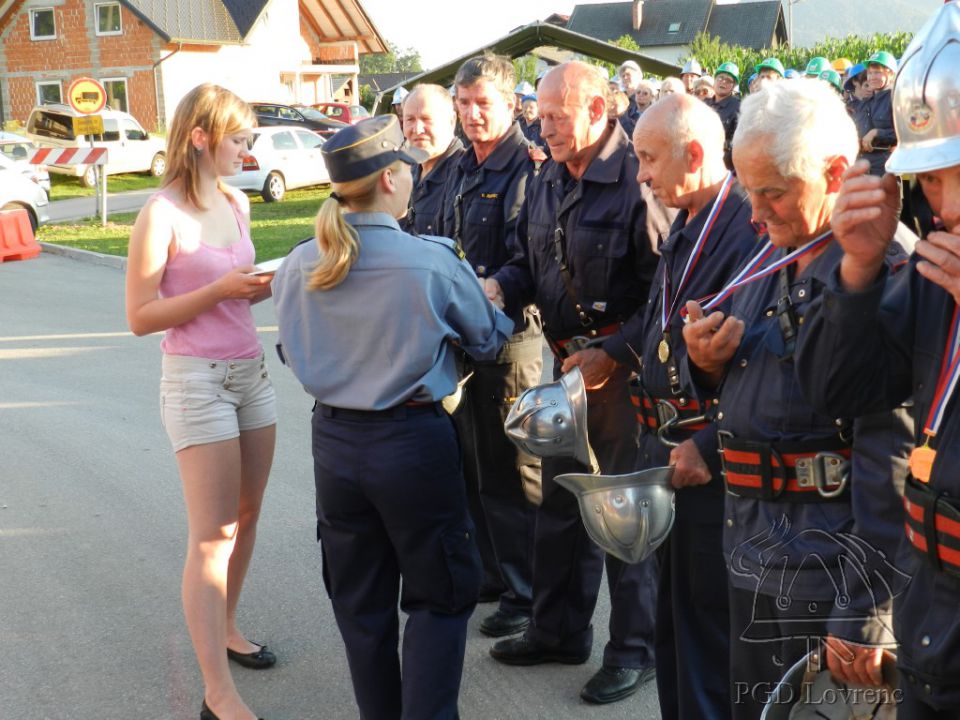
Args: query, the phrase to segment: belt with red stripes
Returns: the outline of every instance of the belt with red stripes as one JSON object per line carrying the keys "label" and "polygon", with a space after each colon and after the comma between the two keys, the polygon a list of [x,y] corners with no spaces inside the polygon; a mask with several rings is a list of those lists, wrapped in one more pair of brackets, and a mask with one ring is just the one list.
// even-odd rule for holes
{"label": "belt with red stripes", "polygon": [[[636,410],[637,422],[650,432],[655,433],[665,424],[671,421],[675,417],[681,421],[703,416],[709,412],[713,405],[712,400],[707,400],[702,404],[695,399],[679,398],[654,398],[641,390],[639,382],[635,379],[630,382],[630,391],[631,401]],[[709,420],[680,426],[672,430],[672,434],[692,434],[711,426]]]}
{"label": "belt with red stripes", "polygon": [[839,436],[810,441],[775,443],[742,440],[721,432],[720,439],[723,468],[727,491],[735,496],[770,501],[801,502],[827,502],[845,499],[849,491],[848,475],[851,449]]}
{"label": "belt with red stripes", "polygon": [[960,577],[960,508],[955,500],[936,492],[912,477],[908,477],[904,492],[905,528],[907,538],[914,547],[928,558],[938,570]]}
{"label": "belt with red stripes", "polygon": [[555,356],[562,360],[581,350],[596,344],[599,339],[613,334],[619,330],[621,324],[618,322],[598,328],[584,328],[583,332],[562,338],[554,338],[547,331],[546,335],[548,343]]}

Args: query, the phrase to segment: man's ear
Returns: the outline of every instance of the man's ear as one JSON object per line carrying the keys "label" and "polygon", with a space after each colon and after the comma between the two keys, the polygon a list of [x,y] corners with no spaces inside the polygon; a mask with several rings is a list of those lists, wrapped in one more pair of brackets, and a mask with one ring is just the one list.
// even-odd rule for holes
{"label": "man's ear", "polygon": [[602,118],[607,118],[607,112],[606,101],[600,95],[596,95],[591,100],[589,106],[589,115],[591,124],[595,123]]}
{"label": "man's ear", "polygon": [[838,155],[830,159],[827,165],[826,172],[827,188],[828,192],[834,193],[839,192],[842,182],[842,177],[851,164],[846,157]]}
{"label": "man's ear", "polygon": [[688,173],[695,173],[703,167],[704,157],[704,153],[702,145],[698,140],[694,139],[687,144],[686,152],[688,164]]}

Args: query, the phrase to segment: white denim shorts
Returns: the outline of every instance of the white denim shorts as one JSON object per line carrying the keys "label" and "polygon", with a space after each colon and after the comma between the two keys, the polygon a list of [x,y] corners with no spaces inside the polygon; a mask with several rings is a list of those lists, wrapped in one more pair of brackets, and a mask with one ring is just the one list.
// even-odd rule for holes
{"label": "white denim shorts", "polygon": [[275,424],[277,417],[274,391],[263,356],[251,359],[219,360],[163,354],[160,389],[161,419],[175,452],[194,445],[216,442],[238,437],[240,432],[262,428]]}

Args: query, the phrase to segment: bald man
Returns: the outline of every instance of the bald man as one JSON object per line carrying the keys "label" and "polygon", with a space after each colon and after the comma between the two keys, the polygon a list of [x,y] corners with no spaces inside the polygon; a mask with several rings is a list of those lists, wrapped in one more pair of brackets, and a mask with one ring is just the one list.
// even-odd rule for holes
{"label": "bald man", "polygon": [[[578,365],[586,381],[590,439],[603,474],[626,473],[634,468],[637,434],[627,387],[630,353],[620,327],[641,309],[658,260],[653,250],[668,233],[670,221],[662,206],[638,193],[634,181],[638,167],[629,141],[618,122],[608,116],[606,83],[591,66],[572,61],[548,72],[539,89],[542,135],[553,155],[531,183],[517,223],[517,255],[486,283],[488,296],[514,310],[534,300],[541,311],[548,340],[555,356],[554,378]],[[588,661],[593,643],[592,618],[604,564],[604,554],[586,535],[575,496],[555,483],[556,474],[584,471],[574,459],[543,459],[543,497],[535,521],[533,613],[530,627],[522,637],[498,642],[490,651],[495,659],[506,664],[529,665],[551,662],[578,664]],[[590,703],[608,703],[627,697],[653,676],[653,617],[657,577],[654,558],[632,566],[606,555],[606,567],[611,598],[610,639],[604,649],[603,666],[583,688],[580,696]]]}
{"label": "bald man", "polygon": [[[656,668],[662,719],[706,718],[717,720],[730,717],[729,615],[724,588],[727,582],[722,543],[724,492],[715,427],[710,420],[696,419],[705,414],[684,368],[686,354],[679,311],[687,299],[698,299],[716,294],[756,246],[747,195],[728,172],[724,162],[725,132],[719,116],[703,102],[689,95],[671,94],[657,102],[639,118],[632,141],[639,163],[638,184],[647,185],[662,203],[679,211],[661,253],[644,315],[635,317],[622,331],[638,357],[636,385],[632,386],[640,429],[638,470],[667,465],[675,465],[676,517],[672,532],[660,550],[661,571],[656,616]],[[674,418],[692,423],[679,429],[662,430]],[[683,271],[694,257],[685,280]]]}
{"label": "bald man", "polygon": [[464,145],[455,135],[456,115],[452,99],[447,90],[438,85],[418,85],[407,97],[403,105],[403,133],[408,143],[429,153],[429,159],[413,170],[414,185],[407,215],[401,221],[402,228],[409,233],[435,235],[439,233],[440,218],[443,212],[443,189],[449,175],[454,172],[464,152]]}

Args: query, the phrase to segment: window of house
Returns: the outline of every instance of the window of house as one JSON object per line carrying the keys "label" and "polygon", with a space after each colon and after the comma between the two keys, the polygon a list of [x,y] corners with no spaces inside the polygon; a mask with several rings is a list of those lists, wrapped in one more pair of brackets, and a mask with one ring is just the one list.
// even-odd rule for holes
{"label": "window of house", "polygon": [[37,102],[38,105],[63,102],[61,81],[36,82]]}
{"label": "window of house", "polygon": [[106,92],[106,106],[111,109],[125,112],[129,112],[127,94],[127,82],[126,78],[105,78],[100,80]]}
{"label": "window of house", "polygon": [[668,32],[675,33],[679,32],[681,26],[680,22],[670,23],[668,28]]}
{"label": "window of house", "polygon": [[96,35],[118,35],[122,33],[120,2],[110,2],[112,3],[95,4],[96,24]]}
{"label": "window of house", "polygon": [[30,26],[31,40],[35,40],[56,39],[55,17],[53,8],[39,8],[30,10]]}

